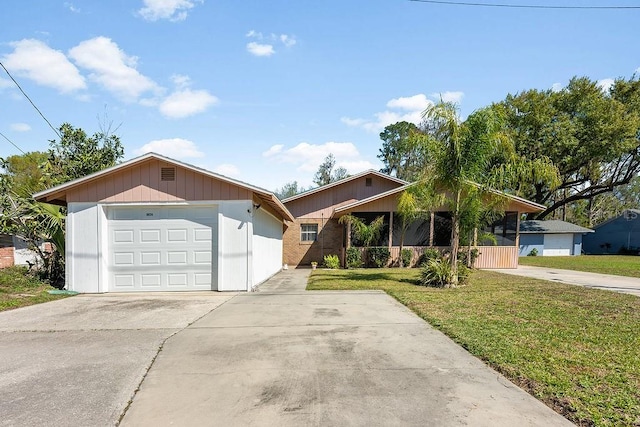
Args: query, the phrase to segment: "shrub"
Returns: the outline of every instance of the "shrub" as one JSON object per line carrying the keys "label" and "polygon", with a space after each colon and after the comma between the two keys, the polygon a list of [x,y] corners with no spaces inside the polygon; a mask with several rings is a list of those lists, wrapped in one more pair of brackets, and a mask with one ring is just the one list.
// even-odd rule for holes
{"label": "shrub", "polygon": [[534,248],[526,255],[529,256],[537,256],[538,254],[538,250],[535,248]]}
{"label": "shrub", "polygon": [[422,286],[439,287],[441,288],[446,287],[451,283],[452,275],[451,266],[447,261],[440,258],[433,258],[428,260],[427,260],[422,269],[420,283]]}
{"label": "shrub", "polygon": [[338,269],[340,266],[340,261],[337,255],[325,255],[324,258],[324,264],[326,268],[333,269]]}
{"label": "shrub", "polygon": [[458,260],[463,264],[466,266],[469,265],[473,268],[478,257],[480,253],[478,249],[474,247],[471,251],[471,260],[469,264],[467,261],[468,253],[470,253],[466,249],[458,252]]}
{"label": "shrub", "polygon": [[405,267],[410,267],[413,256],[413,251],[410,249],[405,249],[402,249],[401,254],[402,265]]}
{"label": "shrub", "polygon": [[361,250],[355,247],[351,247],[346,250],[346,260],[347,268],[358,268],[362,266],[362,257]]}
{"label": "shrub", "polygon": [[368,259],[368,265],[377,268],[385,267],[389,260],[391,255],[389,249],[386,247],[371,247],[367,249]]}
{"label": "shrub", "polygon": [[432,248],[427,248],[424,252],[419,258],[417,264],[416,262],[416,266],[421,267],[425,265],[429,260],[436,259],[441,259],[442,255],[438,249]]}

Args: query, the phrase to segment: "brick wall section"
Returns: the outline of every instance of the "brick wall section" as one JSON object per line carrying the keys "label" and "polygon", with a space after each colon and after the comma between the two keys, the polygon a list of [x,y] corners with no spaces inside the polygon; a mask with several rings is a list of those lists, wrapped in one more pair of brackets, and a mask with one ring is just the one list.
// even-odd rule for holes
{"label": "brick wall section", "polygon": [[[322,225],[323,220],[320,218],[297,218],[295,222],[286,229],[283,238],[283,245],[284,251],[283,262],[287,264],[291,267],[295,267],[299,265],[309,265],[313,260],[321,264],[323,261],[323,255],[336,255],[340,256],[343,240],[343,232],[344,226],[340,224],[334,219],[324,220],[324,228]],[[301,224],[318,224],[318,239],[314,242],[301,242]]]}
{"label": "brick wall section", "polygon": [[0,250],[0,268],[4,268],[9,267],[14,265],[14,248],[12,247],[1,247]]}

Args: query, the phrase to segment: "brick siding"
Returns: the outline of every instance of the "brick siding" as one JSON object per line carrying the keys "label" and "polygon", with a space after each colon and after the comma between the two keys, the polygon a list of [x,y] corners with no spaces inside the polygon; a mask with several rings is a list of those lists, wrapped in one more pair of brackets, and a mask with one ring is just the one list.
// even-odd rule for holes
{"label": "brick siding", "polygon": [[[322,264],[324,255],[340,255],[343,244],[343,232],[344,226],[340,224],[334,219],[324,220],[324,228],[322,225],[323,220],[320,218],[297,218],[295,222],[286,229],[283,238],[284,257],[283,262],[294,268],[299,265],[309,265],[313,260]],[[301,224],[318,224],[318,233],[317,240],[313,242],[301,242]]]}
{"label": "brick siding", "polygon": [[14,265],[14,248],[12,247],[1,247],[0,250],[0,268],[4,268],[9,267]]}

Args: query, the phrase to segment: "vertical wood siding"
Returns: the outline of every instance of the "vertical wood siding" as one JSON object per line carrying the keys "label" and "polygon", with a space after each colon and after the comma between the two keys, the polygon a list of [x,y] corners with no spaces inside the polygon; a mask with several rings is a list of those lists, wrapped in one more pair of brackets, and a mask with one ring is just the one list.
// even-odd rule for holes
{"label": "vertical wood siding", "polygon": [[[248,200],[252,199],[251,191],[226,182],[205,176],[199,173],[154,159],[125,169],[87,183],[77,188],[71,189],[67,196],[67,202],[153,202],[215,200]],[[162,167],[176,167],[175,181],[161,181],[160,172]]]}

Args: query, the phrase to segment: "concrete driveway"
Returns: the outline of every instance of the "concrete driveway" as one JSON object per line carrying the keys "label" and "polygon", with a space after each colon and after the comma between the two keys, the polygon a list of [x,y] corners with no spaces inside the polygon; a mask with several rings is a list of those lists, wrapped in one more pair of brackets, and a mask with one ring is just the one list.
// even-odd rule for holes
{"label": "concrete driveway", "polygon": [[508,274],[535,278],[592,288],[632,294],[640,297],[640,279],[638,278],[594,273],[542,267],[526,266],[521,265],[516,269],[496,269],[492,271]]}
{"label": "concrete driveway", "polygon": [[298,426],[302,425],[325,426],[406,426],[568,426],[572,424],[492,370],[383,292],[367,291],[345,292],[304,292],[308,271],[292,270],[281,273],[262,287],[258,293],[240,294],[167,340],[122,420],[121,426],[162,426],[177,425],[200,426]]}
{"label": "concrete driveway", "polygon": [[136,295],[84,295],[0,313],[0,426],[107,426],[116,424],[166,339],[230,299],[232,294],[203,293]]}

